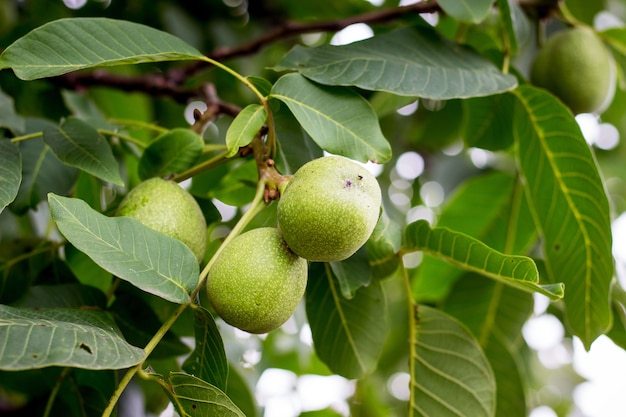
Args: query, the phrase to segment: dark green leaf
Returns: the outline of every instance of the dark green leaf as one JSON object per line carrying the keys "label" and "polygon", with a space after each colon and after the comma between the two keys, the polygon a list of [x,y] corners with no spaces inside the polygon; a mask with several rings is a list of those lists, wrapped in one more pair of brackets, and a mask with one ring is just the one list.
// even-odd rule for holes
{"label": "dark green leaf", "polygon": [[412,400],[410,405],[414,416],[427,417],[456,417],[463,416],[482,417],[495,417],[496,397],[496,387],[495,378],[491,367],[478,343],[465,327],[451,317],[435,309],[420,305],[416,312],[418,321],[412,342],[411,396]]}
{"label": "dark green leaf", "polygon": [[80,169],[106,181],[123,187],[124,183],[120,176],[118,164],[107,141],[92,127],[86,123],[76,118],[70,118],[58,127],[49,127],[44,130],[44,141],[59,159],[66,164]]}
{"label": "dark green leaf", "polygon": [[0,139],[0,212],[16,198],[22,179],[22,162],[20,153],[16,145],[5,139]]}
{"label": "dark green leaf", "polygon": [[248,145],[259,132],[259,131],[266,121],[267,115],[263,106],[256,104],[250,104],[243,109],[235,118],[227,131],[225,140],[228,150],[227,157],[231,157],[238,153],[240,148]]}
{"label": "dark green leaf", "polygon": [[8,304],[13,302],[25,293],[36,279],[43,269],[49,265],[55,255],[53,242],[33,237],[19,238],[0,240],[0,303],[4,304]]}
{"label": "dark green leaf", "polygon": [[19,135],[23,133],[25,129],[25,120],[15,112],[14,101],[11,96],[7,95],[0,89],[0,127],[4,127],[7,128],[16,135]]}
{"label": "dark green leaf", "polygon": [[104,293],[93,287],[85,285],[69,283],[70,284],[42,285],[33,286],[18,300],[11,305],[15,307],[36,309],[51,308],[83,308],[102,309],[106,308],[106,299]]}
{"label": "dark green leaf", "polygon": [[256,417],[258,414],[256,402],[251,392],[249,385],[237,369],[229,366],[227,386],[226,392],[229,397],[235,404],[245,415],[247,417]]}
{"label": "dark green leaf", "polygon": [[330,262],[329,264],[334,275],[338,280],[342,296],[349,299],[353,297],[358,289],[362,287],[370,284],[371,276],[371,269],[369,263],[369,258],[366,246],[362,246],[354,255],[343,261],[337,262]]}
{"label": "dark green leaf", "polygon": [[446,41],[430,30],[407,27],[344,46],[325,46],[314,48],[295,47],[284,58],[274,70],[295,70],[307,77],[322,84],[335,85],[356,86],[364,89],[385,91],[401,95],[437,99],[465,98],[490,95],[510,90],[516,87],[517,83],[515,77],[502,73],[486,59],[472,51]]}
{"label": "dark green leaf", "polygon": [[62,195],[67,195],[72,188],[77,178],[79,171],[60,162],[54,155],[49,146],[45,145],[42,138],[37,138],[19,143],[19,147],[22,158],[22,180],[18,194],[10,208],[17,213],[21,214],[30,209],[34,209],[42,201],[46,199],[47,194],[51,192]]}
{"label": "dark green leaf", "polygon": [[402,242],[402,231],[400,225],[393,221],[384,213],[383,213],[366,244],[372,276],[376,278],[383,278],[387,277],[397,269],[400,263],[400,258],[398,255]]}
{"label": "dark green leaf", "polygon": [[[118,293],[110,307],[110,310],[120,330],[128,342],[136,346],[146,346],[158,331],[162,324],[158,317],[148,304],[139,297],[129,293]],[[189,347],[185,344],[176,336],[168,331],[160,340],[158,344],[150,354],[150,360],[181,356],[190,352]]]}
{"label": "dark green leaf", "polygon": [[49,202],[52,217],[61,232],[74,246],[89,256],[101,267],[122,279],[126,280],[145,291],[176,303],[190,302],[189,293],[197,285],[198,275],[198,263],[190,249],[180,241],[157,232],[128,217],[109,218],[92,209],[81,200],[62,197],[50,193]]}
{"label": "dark green leaf", "polygon": [[491,248],[480,241],[458,232],[445,228],[431,228],[428,222],[424,220],[419,220],[408,225],[405,231],[404,250],[409,251],[422,250],[470,271],[474,271],[503,283],[528,292],[538,292],[554,300],[563,298],[563,284],[539,284],[539,275],[535,264],[532,259],[525,256],[511,255],[506,255]]}
{"label": "dark green leaf", "polygon": [[249,160],[233,167],[232,171],[225,174],[218,171],[214,173],[208,173],[209,177],[216,174],[215,181],[209,184],[212,188],[209,192],[210,196],[216,198],[226,204],[237,206],[241,206],[251,202],[256,192],[256,182],[258,175],[258,170],[254,160]]}
{"label": "dark green leaf", "polygon": [[296,74],[289,74],[280,78],[273,87],[271,96],[285,103],[312,139],[323,149],[331,153],[346,156],[364,162],[369,160],[383,163],[389,160],[391,153],[390,145],[384,137],[382,133],[376,116],[366,100],[356,93],[350,90],[325,87],[315,84]]}
{"label": "dark green leaf", "polygon": [[189,129],[181,128],[175,128],[157,137],[144,151],[139,161],[138,172],[141,179],[148,179],[154,177],[165,177],[172,174],[180,173],[191,167],[198,159],[202,152],[204,144],[203,139],[196,133]]}
{"label": "dark green leaf", "polygon": [[53,21],[35,29],[6,48],[0,57],[0,69],[11,68],[20,79],[27,80],[54,76],[91,67],[163,61],[198,59],[205,58],[202,54],[181,40],[169,34],[144,25],[126,21],[103,18],[72,18]]}
{"label": "dark green leaf", "polygon": [[13,308],[8,306],[0,305],[0,340],[12,342],[0,344],[0,369],[9,370],[22,370],[53,366],[65,366],[92,369],[122,369],[130,367],[142,361],[145,357],[143,350],[131,345],[126,342],[108,314],[99,311],[64,309],[49,309],[37,310]]}
{"label": "dark green leaf", "polygon": [[513,96],[509,94],[502,94],[493,96],[474,98],[463,101],[464,126],[465,131],[463,135],[465,143],[468,147],[476,147],[493,151],[507,149],[513,144],[513,137],[510,133],[513,117],[513,109],[515,104],[515,100]]}
{"label": "dark green leaf", "polygon": [[316,353],[329,367],[332,371],[348,378],[359,378],[374,371],[383,347],[387,331],[387,321],[386,302],[379,281],[372,281],[368,287],[360,288],[352,299],[348,300],[341,295],[338,284],[328,264],[316,263],[311,265],[306,296],[306,311],[310,324]]}
{"label": "dark green leaf", "polygon": [[479,23],[486,18],[492,7],[493,0],[474,0],[469,2],[465,1],[449,0],[439,0],[438,3],[445,12],[454,18],[461,21],[471,23]]}
{"label": "dark green leaf", "polygon": [[285,175],[292,175],[304,164],[323,155],[323,151],[311,138],[293,116],[285,104],[277,100],[271,100],[271,104],[277,108],[271,113],[275,124],[278,147],[276,161],[276,165],[280,172]]}
{"label": "dark green leaf", "polygon": [[189,374],[194,375],[222,390],[226,391],[227,382],[229,374],[229,369],[223,342],[215,321],[210,313],[205,309],[201,307],[197,307],[194,311],[195,335],[195,349],[182,365],[182,369]]}
{"label": "dark green leaf", "polygon": [[611,321],[611,310],[609,300],[610,284],[613,278],[612,240],[609,204],[595,160],[572,114],[555,98],[544,90],[522,85],[515,93],[518,103],[515,110],[513,130],[517,147],[518,163],[526,185],[526,191],[537,225],[544,239],[543,248],[548,279],[552,282],[563,281],[567,289],[564,300],[567,322],[574,333],[581,338],[588,349],[592,342],[609,328]]}
{"label": "dark green leaf", "polygon": [[194,376],[178,372],[172,372],[169,377],[169,381],[171,389],[167,393],[170,397],[176,409],[180,415],[192,417],[246,417],[224,392],[212,385]]}

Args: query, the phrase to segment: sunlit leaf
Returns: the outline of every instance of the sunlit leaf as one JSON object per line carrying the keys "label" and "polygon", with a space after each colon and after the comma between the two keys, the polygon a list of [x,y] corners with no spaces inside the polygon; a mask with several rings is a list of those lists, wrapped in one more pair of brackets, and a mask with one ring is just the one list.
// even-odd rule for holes
{"label": "sunlit leaf", "polygon": [[311,265],[306,296],[306,310],[311,328],[315,349],[318,355],[332,371],[348,378],[359,378],[372,372],[376,368],[378,359],[382,351],[388,326],[387,321],[386,303],[379,281],[372,281],[369,286],[360,288],[352,299],[346,299],[341,293],[338,284],[328,264],[317,263]]}
{"label": "sunlit leaf", "polygon": [[11,67],[19,78],[26,80],[55,76],[70,72],[93,67],[163,61],[200,59],[204,57],[201,53],[177,37],[147,26],[127,21],[104,18],[72,18],[56,20],[38,27],[8,46],[0,56],[0,69]]}
{"label": "sunlit leaf", "polygon": [[218,388],[194,376],[179,372],[172,372],[169,377],[170,389],[166,392],[171,399],[176,409],[181,416],[198,417],[246,417],[241,411],[230,399],[225,393]]}
{"label": "sunlit leaf", "polygon": [[194,312],[195,318],[194,322],[195,332],[195,349],[189,356],[182,365],[182,369],[189,374],[194,375],[206,382],[210,383],[225,392],[229,373],[229,369],[223,342],[215,321],[210,313],[201,307],[197,307]]}
{"label": "sunlit leaf", "polygon": [[43,309],[39,310],[16,308],[0,305],[0,369],[9,370],[23,370],[54,366],[65,366],[92,369],[123,369],[137,364],[145,358],[145,354],[142,350],[127,343],[108,314],[100,311],[71,309]]}
{"label": "sunlit leaf", "polygon": [[100,266],[115,275],[148,292],[175,303],[190,302],[189,292],[196,286],[199,272],[197,260],[189,248],[180,241],[157,232],[128,217],[107,217],[92,209],[81,200],[49,194],[49,203],[52,217],[62,234],[78,249],[85,253]]}
{"label": "sunlit leaf", "polygon": [[[451,229],[477,239],[497,250],[512,254],[525,254],[536,238],[536,232],[521,183],[514,176],[501,172],[491,172],[468,180],[461,184],[444,205],[438,219],[437,226]],[[413,293],[418,301],[439,301],[445,296],[455,281],[463,274],[463,270],[450,263],[426,253],[413,281]],[[513,244],[507,243],[513,237]],[[515,236],[509,236],[512,231]]]}
{"label": "sunlit leaf", "polygon": [[430,29],[406,27],[361,41],[341,46],[326,45],[316,48],[294,47],[274,69],[279,70],[294,70],[309,78],[322,84],[333,85],[355,86],[363,89],[385,91],[401,95],[437,99],[465,98],[490,95],[510,90],[516,87],[517,81],[512,75],[504,74],[488,60],[472,51],[446,41]]}
{"label": "sunlit leaf", "polygon": [[227,130],[225,141],[228,149],[227,157],[233,157],[239,150],[239,148],[248,145],[258,133],[265,122],[267,117],[266,112],[263,106],[256,104],[250,104],[243,109],[235,118]]}
{"label": "sunlit leaf", "polygon": [[414,331],[412,354],[410,417],[457,417],[461,416],[482,417],[495,417],[496,399],[496,387],[494,374],[481,348],[469,331],[453,318],[442,312],[426,306],[416,306],[417,327]]}
{"label": "sunlit leaf", "polygon": [[405,250],[410,251],[421,250],[468,270],[476,272],[517,288],[530,292],[538,292],[554,300],[560,299],[563,295],[563,284],[539,284],[539,275],[535,264],[532,259],[525,256],[511,255],[506,255],[489,247],[482,242],[466,235],[446,228],[431,228],[428,222],[424,220],[419,220],[408,225],[405,231]]}
{"label": "sunlit leaf", "polygon": [[351,90],[331,88],[315,84],[297,74],[289,74],[280,78],[273,87],[271,97],[278,99],[285,103],[312,139],[323,149],[331,153],[346,156],[364,162],[370,160],[382,163],[388,161],[391,155],[391,148],[381,131],[377,117],[365,99]]}
{"label": "sunlit leaf", "polygon": [[204,143],[201,137],[196,133],[189,129],[181,128],[175,128],[157,137],[144,151],[139,161],[138,172],[141,179],[148,179],[154,177],[165,177],[172,174],[180,173],[193,166],[202,153]]}
{"label": "sunlit leaf", "polygon": [[123,181],[120,176],[118,164],[108,143],[95,129],[86,123],[76,118],[70,118],[57,127],[49,127],[44,130],[44,141],[59,159],[66,164],[85,171],[101,179],[123,187]]}
{"label": "sunlit leaf", "polygon": [[487,16],[493,5],[493,0],[475,0],[471,1],[445,0],[439,0],[438,3],[445,12],[456,19],[464,22],[473,23],[480,23]]}
{"label": "sunlit leaf", "polygon": [[8,140],[0,139],[0,212],[16,198],[22,178],[22,162],[20,153],[16,145],[15,145]]}
{"label": "sunlit leaf", "polygon": [[592,153],[584,138],[574,117],[559,101],[546,91],[528,86],[521,86],[515,93],[518,103],[515,110],[513,130],[516,142],[518,163],[526,185],[526,193],[537,224],[543,238],[543,249],[548,277],[551,282],[563,281],[567,289],[564,300],[566,321],[574,333],[581,338],[588,349],[592,342],[610,326],[612,316],[609,299],[610,287],[613,275],[612,239],[609,203]]}

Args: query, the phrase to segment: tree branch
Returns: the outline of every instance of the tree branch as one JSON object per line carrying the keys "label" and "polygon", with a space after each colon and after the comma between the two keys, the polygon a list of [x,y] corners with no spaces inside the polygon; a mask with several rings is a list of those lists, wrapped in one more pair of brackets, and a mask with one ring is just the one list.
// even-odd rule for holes
{"label": "tree branch", "polygon": [[[80,72],[70,73],[54,78],[55,82],[64,87],[77,90],[95,86],[106,86],[128,91],[135,91],[144,92],[154,96],[166,96],[184,104],[193,98],[200,98],[211,99],[202,93],[206,91],[202,88],[187,89],[182,87],[187,78],[211,65],[205,62],[199,61],[190,65],[173,69],[161,74],[149,74],[138,76],[130,76],[114,74],[104,70],[98,70],[91,72]],[[304,23],[288,21],[263,35],[249,42],[233,47],[218,47],[207,56],[219,62],[231,58],[253,54],[268,45],[277,41],[302,34],[340,30],[352,24],[359,23],[365,23],[372,24],[390,21],[412,13],[428,13],[440,11],[440,8],[436,2],[421,2],[413,5],[375,11],[337,20]],[[237,108],[226,103],[220,102],[220,111],[232,115]]]}

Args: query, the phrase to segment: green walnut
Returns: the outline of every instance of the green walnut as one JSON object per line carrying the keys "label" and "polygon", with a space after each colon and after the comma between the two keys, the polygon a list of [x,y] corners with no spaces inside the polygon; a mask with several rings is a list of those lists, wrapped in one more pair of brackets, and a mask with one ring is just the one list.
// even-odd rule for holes
{"label": "green walnut", "polygon": [[246,332],[258,334],[270,332],[285,323],[294,312],[305,291],[307,280],[307,262],[293,253],[287,246],[277,229],[270,227],[263,227],[248,231],[234,238],[218,256],[208,275],[206,285],[207,296],[213,308],[225,322]]}
{"label": "green walnut", "polygon": [[616,73],[612,57],[608,50],[592,29],[584,27],[574,27],[559,32],[549,38],[537,54],[532,65],[530,77],[532,83],[548,90],[558,97],[571,109],[574,114],[583,113],[599,113],[606,109],[611,102],[615,93]]}
{"label": "green walnut", "polygon": [[302,166],[289,181],[282,193],[277,208],[277,218],[278,226],[290,249],[299,256],[311,261],[330,262],[343,260],[354,254],[369,238],[378,220],[381,206],[381,190],[376,178],[363,166],[343,157],[331,156],[313,160]]}
{"label": "green walnut", "polygon": [[133,218],[150,228],[181,241],[189,247],[200,263],[203,259],[206,245],[206,221],[200,208],[195,199],[175,182],[155,177],[142,182],[130,191],[121,202],[117,211],[117,216],[125,216]]}

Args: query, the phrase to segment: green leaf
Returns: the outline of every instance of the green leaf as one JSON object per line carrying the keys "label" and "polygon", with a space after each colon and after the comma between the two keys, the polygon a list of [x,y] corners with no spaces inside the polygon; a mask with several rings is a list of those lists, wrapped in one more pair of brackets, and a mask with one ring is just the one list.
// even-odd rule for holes
{"label": "green leaf", "polygon": [[212,178],[211,184],[212,188],[209,192],[210,196],[217,199],[226,204],[234,206],[242,206],[251,202],[256,192],[256,182],[258,175],[258,170],[254,160],[249,160],[238,165],[234,165],[231,171],[225,174],[217,170],[203,174],[203,178]]}
{"label": "green leaf", "polygon": [[[504,253],[515,254],[525,254],[536,238],[536,232],[521,183],[514,176],[501,172],[491,172],[468,180],[458,188],[445,205],[440,214],[437,226],[451,229],[477,239],[489,246]],[[457,279],[463,275],[462,270],[441,259],[425,254],[422,262],[417,270],[417,275],[413,282],[413,292],[416,299],[425,302],[439,301],[443,298]],[[513,243],[508,243],[511,238]]]}
{"label": "green leaf", "polygon": [[519,354],[514,346],[523,345],[522,328],[533,312],[533,299],[532,295],[470,272],[471,277],[464,277],[458,281],[444,302],[443,310],[463,323],[472,332],[484,351],[494,372],[498,388],[497,393],[497,416],[527,417],[527,398],[525,382],[520,372]]}
{"label": "green leaf", "polygon": [[354,254],[345,260],[337,262],[330,262],[329,264],[334,275],[337,279],[339,283],[342,296],[349,299],[353,297],[358,289],[369,284],[372,276],[369,262],[369,258],[366,246],[363,246]]}
{"label": "green leaf", "polygon": [[93,287],[86,285],[71,283],[66,284],[46,285],[37,285],[30,287],[25,294],[12,304],[13,307],[36,309],[53,308],[63,308],[68,309],[73,308],[77,308],[105,309],[107,303],[104,293]]}
{"label": "green leaf", "polygon": [[176,128],[158,136],[144,151],[139,161],[138,172],[140,178],[144,180],[154,177],[165,177],[169,175],[182,172],[194,165],[202,153],[204,144],[203,139],[196,133],[189,129],[183,128]]}
{"label": "green leaf", "polygon": [[454,417],[464,416],[479,417],[495,417],[496,397],[496,386],[494,374],[480,346],[467,329],[453,318],[442,312],[426,306],[416,306],[417,328],[413,331],[411,363],[411,416]]}
{"label": "green leaf", "polygon": [[186,372],[196,376],[204,381],[209,383],[226,392],[227,381],[229,374],[229,369],[223,342],[215,321],[211,314],[205,309],[201,307],[197,307],[194,311],[195,318],[194,322],[195,326],[195,349],[182,365],[182,369]]}
{"label": "green leaf", "polygon": [[[231,365],[229,368],[227,386],[226,392],[229,397],[245,415],[247,417],[256,417],[258,414],[256,402],[253,396],[248,383],[235,367]],[[268,351],[264,351],[265,354]]]}
{"label": "green leaf", "polygon": [[197,285],[198,275],[198,263],[190,249],[180,241],[157,232],[128,217],[109,218],[92,209],[84,201],[50,194],[49,201],[51,214],[60,231],[75,247],[83,252],[104,269],[147,292],[178,304],[190,302],[189,293]]}
{"label": "green leaf", "polygon": [[[120,330],[128,342],[136,346],[146,346],[158,331],[162,324],[158,317],[148,303],[135,294],[126,292],[122,293],[116,293],[115,299],[111,305],[110,310]],[[167,331],[161,338],[158,344],[150,354],[150,359],[153,360],[180,356],[189,353],[190,348],[171,332]]]}
{"label": "green leaf", "polygon": [[391,156],[391,147],[382,133],[375,114],[365,99],[353,91],[346,89],[331,88],[315,84],[296,74],[288,74],[280,78],[273,87],[271,97],[278,99],[285,103],[312,139],[323,149],[331,153],[346,156],[364,162],[369,160],[381,163],[388,161]]}
{"label": "green leaf", "polygon": [[238,153],[240,147],[247,146],[259,132],[259,131],[266,121],[267,115],[263,106],[256,104],[250,104],[243,109],[235,118],[227,130],[225,140],[228,151],[227,157],[231,157]]}
{"label": "green leaf", "polygon": [[53,21],[33,30],[6,48],[0,57],[0,69],[11,68],[20,79],[27,80],[55,76],[87,68],[162,61],[204,59],[201,53],[178,38],[153,28],[132,22],[102,18],[70,18]]}
{"label": "green leaf", "polygon": [[165,391],[171,399],[177,411],[181,416],[198,417],[246,417],[241,411],[229,398],[225,393],[218,388],[194,376],[178,372],[171,372],[168,378],[171,389]]}
{"label": "green leaf", "polygon": [[294,70],[309,78],[322,84],[333,85],[355,86],[367,90],[386,91],[400,95],[436,99],[466,98],[491,95],[511,90],[517,86],[517,81],[512,75],[504,74],[489,61],[473,51],[447,41],[430,29],[406,27],[361,41],[342,46],[327,45],[315,48],[294,47],[274,69],[278,71],[287,70]]}
{"label": "green leaf", "polygon": [[445,228],[431,228],[428,222],[424,220],[419,220],[408,225],[405,231],[404,250],[409,251],[422,250],[470,271],[474,271],[503,283],[528,292],[538,292],[554,300],[563,298],[563,284],[540,285],[537,267],[531,258],[515,255],[506,255],[491,248],[480,241],[458,232]]}
{"label": "green leaf", "polygon": [[564,300],[566,320],[574,334],[580,337],[587,349],[595,339],[609,328],[612,318],[609,296],[613,272],[612,239],[609,203],[594,157],[571,113],[554,97],[543,90],[523,85],[515,93],[518,103],[515,111],[513,130],[517,147],[517,157],[520,170],[526,184],[526,192],[537,226],[543,237],[543,249],[548,279],[552,282],[563,281],[567,289]]}
{"label": "green leaf", "polygon": [[626,55],[626,28],[622,27],[615,27],[603,31],[598,34],[606,41],[616,50],[623,55]]}
{"label": "green leaf", "polygon": [[513,118],[513,110],[515,103],[514,97],[509,94],[493,95],[495,96],[473,98],[463,101],[464,129],[463,138],[467,147],[476,147],[494,151],[508,149],[513,143],[513,136],[509,134]]}
{"label": "green leaf", "polygon": [[17,146],[8,140],[0,139],[0,214],[6,206],[15,200],[22,180],[22,162],[20,153]]}
{"label": "green leaf", "polygon": [[74,185],[78,175],[78,170],[62,163],[55,157],[49,146],[45,145],[42,138],[37,138],[19,143],[19,147],[22,158],[22,179],[18,194],[10,208],[20,215],[29,209],[34,209],[42,201],[46,199],[47,193],[51,192],[63,195],[67,195]]}
{"label": "green leaf", "polygon": [[398,223],[391,220],[384,212],[366,244],[372,276],[376,278],[384,278],[389,276],[397,269],[400,264],[400,258],[398,255],[402,242],[402,230]]}
{"label": "green leaf", "polygon": [[440,5],[444,12],[448,14],[457,20],[469,23],[479,23],[485,19],[491,10],[493,0],[477,0],[469,1],[447,0],[439,0],[438,4]]}
{"label": "green leaf", "polygon": [[37,310],[23,309],[0,305],[0,340],[5,342],[0,342],[0,369],[16,371],[53,366],[64,366],[91,369],[124,369],[135,365],[145,359],[144,351],[127,343],[108,314],[99,311],[66,309],[49,309]]}
{"label": "green leaf", "polygon": [[25,129],[25,120],[15,112],[14,101],[12,97],[6,94],[0,89],[0,127],[4,127],[7,128],[16,135],[19,135],[23,133]]}
{"label": "green leaf", "polygon": [[123,187],[124,183],[120,176],[119,166],[106,139],[99,134],[97,130],[81,120],[74,118],[70,118],[58,127],[50,126],[44,130],[43,135],[44,141],[61,161],[68,165],[78,168],[99,178]]}
{"label": "green leaf", "polygon": [[374,371],[382,351],[387,331],[387,319],[386,302],[379,281],[372,281],[368,287],[360,288],[352,299],[344,298],[337,287],[338,283],[328,264],[315,263],[311,265],[306,296],[306,312],[311,328],[315,349],[318,356],[334,372],[347,378],[359,378]]}
{"label": "green leaf", "polygon": [[323,151],[310,137],[294,117],[285,104],[277,100],[271,100],[270,102],[273,108],[272,115],[274,121],[278,143],[278,147],[276,159],[276,167],[283,175],[292,175],[302,166],[311,160],[323,156]]}

